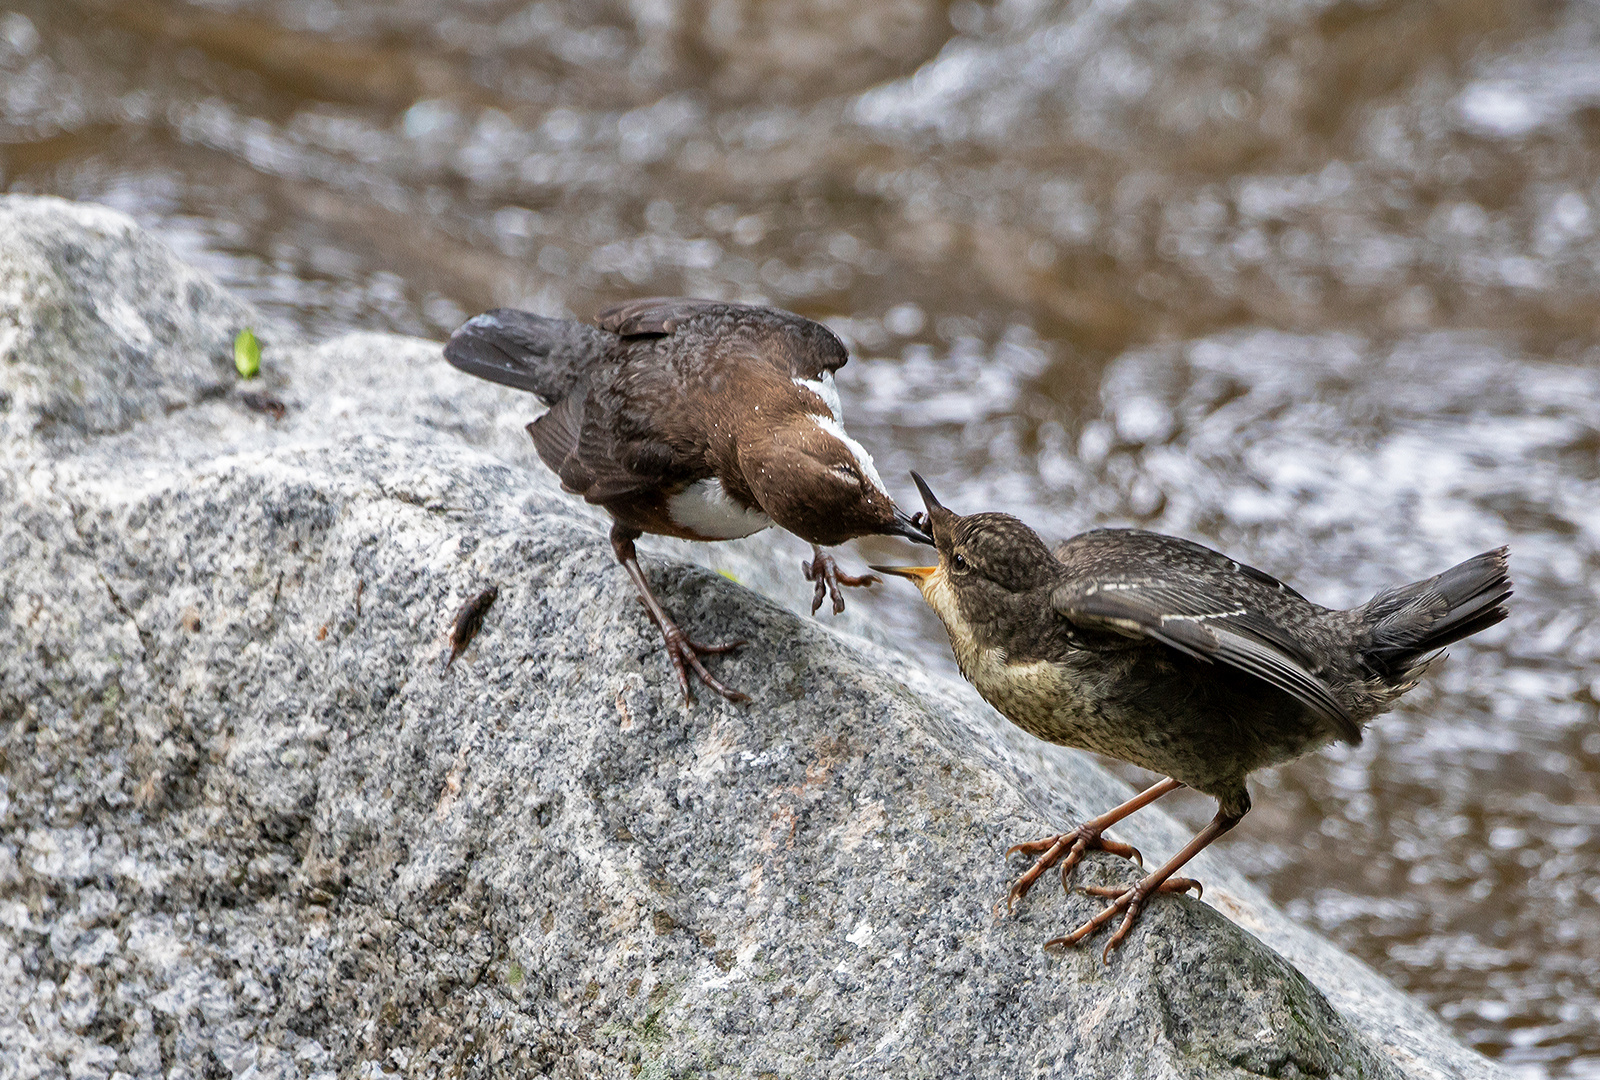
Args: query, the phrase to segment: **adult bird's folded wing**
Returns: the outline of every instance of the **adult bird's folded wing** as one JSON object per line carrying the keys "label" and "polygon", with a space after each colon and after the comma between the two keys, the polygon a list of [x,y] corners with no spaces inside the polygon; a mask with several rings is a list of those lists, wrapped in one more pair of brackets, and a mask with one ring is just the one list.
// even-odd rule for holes
{"label": "adult bird's folded wing", "polygon": [[730,356],[758,356],[791,378],[814,381],[842,367],[848,361],[848,351],[838,337],[824,325],[781,309],[694,298],[655,297],[629,301],[604,310],[597,317],[597,326],[625,338],[672,337],[693,322],[692,331],[703,337],[704,356],[715,356],[720,349]]}
{"label": "adult bird's folded wing", "polygon": [[727,312],[733,306],[725,302],[691,298],[671,297],[652,297],[636,299],[615,305],[600,312],[595,319],[599,327],[624,337],[674,334],[681,324],[694,316]]}

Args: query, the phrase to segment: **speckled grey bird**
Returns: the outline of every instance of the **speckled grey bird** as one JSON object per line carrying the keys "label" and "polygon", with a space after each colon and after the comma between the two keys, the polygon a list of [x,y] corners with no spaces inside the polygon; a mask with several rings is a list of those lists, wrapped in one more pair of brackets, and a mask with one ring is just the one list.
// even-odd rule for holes
{"label": "speckled grey bird", "polygon": [[844,344],[826,326],[778,309],[686,298],[654,298],[627,302],[600,313],[595,326],[503,308],[476,316],[453,333],[444,354],[457,369],[536,394],[550,409],[527,426],[540,459],[560,477],[563,488],[606,510],[614,520],[611,543],[661,634],[685,697],[690,697],[689,670],[729,700],[747,700],[710,675],[699,654],[726,652],[742,643],[703,646],[675,626],[653,594],[637,561],[634,541],[645,532],[707,542],[745,537],[775,524],[813,544],[813,559],[801,568],[815,586],[813,613],[829,595],[836,615],[845,608],[839,585],[867,585],[877,577],[843,575],[822,548],[867,534],[896,534],[926,542],[927,537],[889,497],[867,451],[845,433],[833,373],[849,359]]}
{"label": "speckled grey bird", "polygon": [[1012,904],[1058,861],[1063,878],[1091,847],[1138,859],[1136,850],[1103,837],[1106,828],[1185,784],[1218,800],[1216,817],[1169,861],[1128,888],[1089,888],[1114,902],[1075,930],[1046,944],[1075,945],[1122,913],[1104,957],[1124,939],[1154,892],[1200,889],[1198,881],[1173,875],[1199,851],[1238,823],[1251,806],[1245,778],[1335,742],[1360,743],[1363,725],[1416,685],[1445,646],[1502,621],[1511,592],[1505,548],[1483,553],[1429,579],[1385,591],[1361,607],[1340,611],[1317,606],[1269,575],[1188,540],[1134,529],[1100,529],[1077,535],[1052,552],[1032,529],[1006,513],[957,515],[939,504],[921,477],[913,474],[927,506],[927,523],[940,557],[936,567],[872,567],[913,580],[947,629],[959,667],[987,701],[1014,723],[1039,738],[1116,757],[1168,777],[1127,802],[1074,829],[1010,849],[1039,857],[1009,893]]}

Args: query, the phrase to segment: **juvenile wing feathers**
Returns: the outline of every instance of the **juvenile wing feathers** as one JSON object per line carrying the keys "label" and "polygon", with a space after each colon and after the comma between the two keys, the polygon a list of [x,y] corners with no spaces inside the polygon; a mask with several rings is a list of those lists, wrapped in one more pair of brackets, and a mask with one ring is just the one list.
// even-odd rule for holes
{"label": "juvenile wing feathers", "polygon": [[1346,740],[1356,745],[1361,739],[1360,730],[1324,682],[1306,669],[1307,658],[1290,634],[1236,598],[1202,584],[1149,580],[1092,580],[1071,582],[1058,587],[1052,595],[1054,609],[1078,627],[1115,632],[1131,638],[1153,640],[1195,659],[1226,664],[1272,685],[1334,724]]}

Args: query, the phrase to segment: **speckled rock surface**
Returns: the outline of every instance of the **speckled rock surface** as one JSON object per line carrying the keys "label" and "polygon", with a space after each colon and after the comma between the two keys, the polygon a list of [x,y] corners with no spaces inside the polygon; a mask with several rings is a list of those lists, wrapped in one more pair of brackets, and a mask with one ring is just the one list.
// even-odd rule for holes
{"label": "speckled rock surface", "polygon": [[[804,618],[701,567],[652,556],[647,564],[687,626],[750,643],[717,668],[756,700],[739,708],[707,696],[686,710],[596,520],[527,463],[527,399],[460,377],[428,342],[362,334],[319,345],[291,344],[112,212],[39,199],[0,198],[0,329],[0,817],[0,1077],[327,1076],[1480,1077],[1499,1074],[1366,968],[1289,923],[1214,855],[1199,864],[1208,903],[1165,897],[1107,967],[1096,950],[1048,954],[1039,943],[1094,910],[1097,900],[1042,887],[1010,918],[992,912],[1018,866],[1001,860],[1005,845],[1111,804],[1123,788],[1090,761],[1022,737],[960,686],[926,674],[887,647]],[[248,321],[267,341],[262,382],[289,406],[281,421],[246,408],[228,377],[226,343]],[[456,606],[491,582],[501,590],[476,641],[447,672],[444,634]],[[1120,834],[1152,853],[1186,838],[1170,819],[1148,810]],[[743,581],[765,582],[775,540],[717,550]],[[1096,854],[1080,879],[1132,878],[1129,864]]]}

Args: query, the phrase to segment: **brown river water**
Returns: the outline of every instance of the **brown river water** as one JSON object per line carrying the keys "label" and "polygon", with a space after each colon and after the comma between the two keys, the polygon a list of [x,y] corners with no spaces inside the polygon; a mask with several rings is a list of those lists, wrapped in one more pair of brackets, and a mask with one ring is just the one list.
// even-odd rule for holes
{"label": "brown river water", "polygon": [[[442,337],[468,314],[501,303],[583,316],[618,298],[671,292],[767,301],[828,321],[853,347],[840,384],[849,421],[894,487],[916,466],[956,510],[1010,509],[1055,539],[1098,523],[1129,523],[1195,537],[1283,577],[1317,601],[1344,606],[1505,541],[1518,590],[1511,621],[1468,643],[1356,749],[1336,749],[1257,778],[1255,810],[1223,848],[1290,910],[1434,1006],[1461,1037],[1523,1077],[1600,1077],[1600,6],[1535,0],[999,0],[577,0],[0,0],[0,187],[103,202],[123,209],[286,324],[317,336],[360,327]],[[853,599],[936,664],[950,664],[943,636],[908,588]],[[1203,822],[1211,804],[1193,797],[1177,812]]]}

